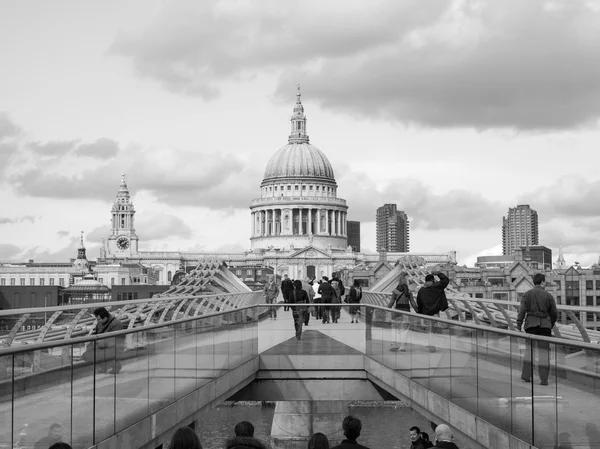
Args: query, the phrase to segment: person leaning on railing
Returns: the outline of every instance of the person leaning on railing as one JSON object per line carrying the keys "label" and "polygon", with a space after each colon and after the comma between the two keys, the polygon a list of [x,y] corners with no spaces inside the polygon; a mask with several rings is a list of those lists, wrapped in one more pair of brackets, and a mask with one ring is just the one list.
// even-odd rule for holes
{"label": "person leaning on railing", "polygon": [[[425,284],[419,290],[417,294],[417,313],[426,315],[439,317],[440,312],[445,311],[448,307],[448,302],[444,291],[449,283],[449,279],[442,271],[425,275]],[[436,327],[436,323],[428,320],[429,333],[435,333]],[[436,345],[429,345],[429,352],[436,352]],[[435,281],[436,274],[440,281]]]}
{"label": "person leaning on railing", "polygon": [[[82,355],[82,359],[89,362],[94,362],[98,365],[97,372],[107,372],[110,374],[117,374],[122,368],[120,360],[124,351],[125,344],[125,340],[124,336],[119,336],[115,338],[104,338],[88,344],[86,350]],[[97,324],[91,335],[98,335],[123,330],[123,326],[120,320],[113,315],[109,313],[107,309],[103,307],[98,307],[93,313],[97,320]],[[114,368],[106,371],[106,365],[113,361],[115,362]],[[94,357],[94,348],[96,349]]]}

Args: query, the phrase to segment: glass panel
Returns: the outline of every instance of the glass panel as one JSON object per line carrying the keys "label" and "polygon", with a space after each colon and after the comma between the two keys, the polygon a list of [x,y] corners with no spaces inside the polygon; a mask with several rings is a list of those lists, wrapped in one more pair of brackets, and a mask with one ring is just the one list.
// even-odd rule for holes
{"label": "glass panel", "polygon": [[512,387],[511,402],[504,407],[510,407],[511,421],[511,433],[521,439],[529,443],[533,442],[533,427],[532,408],[533,384],[522,381],[531,371],[528,367],[528,360],[531,360],[532,353],[532,349],[528,339],[517,336],[510,336],[511,346],[510,352],[511,356],[510,362]]}
{"label": "glass panel", "polygon": [[478,416],[504,430],[511,432],[511,415],[507,410],[508,405],[512,403],[513,391],[513,372],[511,368],[511,345],[510,336],[498,334],[481,329],[477,331],[477,412]]}
{"label": "glass panel", "polygon": [[242,331],[244,323],[242,320],[243,311],[233,311],[222,315],[223,319],[227,324],[228,329],[227,333],[228,341],[228,353],[229,369],[233,369],[240,366],[242,358]]}
{"label": "glass panel", "polygon": [[171,326],[149,330],[148,333],[149,373],[149,403],[150,413],[153,413],[174,401],[175,395],[175,386],[174,369],[175,365],[174,334],[174,328]]}
{"label": "glass panel", "polygon": [[450,358],[451,354],[451,336],[450,329],[451,323],[430,320],[429,348],[429,389],[445,398],[450,398],[451,395],[450,390],[451,380],[450,382],[451,362]]}
{"label": "glass panel", "polygon": [[[533,354],[534,359],[532,380],[533,394],[534,432],[534,445],[540,448],[545,448],[554,449],[557,436],[557,394],[556,371],[554,368],[552,376],[550,373],[550,366],[556,367],[556,345],[541,341],[535,341],[531,346],[535,348]],[[572,395],[568,400],[572,401],[576,399]],[[535,373],[535,368],[537,368],[538,374]],[[578,422],[572,422],[575,426]],[[576,406],[581,410],[579,404]],[[578,417],[577,421],[582,422]]]}
{"label": "glass panel", "polygon": [[12,433],[13,429],[12,408],[12,403],[13,381],[12,377],[13,371],[13,356],[11,355],[0,356],[0,440],[0,444],[7,447],[10,447],[13,437]]}
{"label": "glass panel", "polygon": [[[71,345],[64,345],[65,354],[63,358],[63,347],[59,346],[55,348],[35,351],[25,351],[14,355],[14,369],[13,440],[15,444],[24,447],[30,447],[41,440],[43,444],[48,446],[59,441],[71,443],[71,408],[72,378]],[[52,389],[47,390],[50,384]]]}
{"label": "glass panel", "polygon": [[94,443],[98,443],[115,433],[116,377],[114,371],[118,361],[116,357],[117,353],[117,339],[113,337],[99,339],[90,344],[95,350],[94,366],[95,378],[94,401],[95,430],[94,435]]}
{"label": "glass panel", "polygon": [[421,315],[413,317],[413,335],[411,357],[411,361],[412,367],[411,372],[412,376],[411,379],[420,384],[428,388],[430,377],[430,335],[433,322]]}
{"label": "glass panel", "polygon": [[[93,362],[93,343],[81,343],[72,345],[73,370],[72,420],[73,418],[72,435],[73,447],[88,447],[93,445],[94,425],[94,400],[95,372]],[[86,355],[86,350],[89,345],[90,349]]]}
{"label": "glass panel", "polygon": [[229,370],[229,324],[228,320],[225,320],[223,315],[217,315],[212,317],[214,328],[214,346],[213,344],[214,352],[214,376],[219,377],[224,374]]}
{"label": "glass panel", "polygon": [[557,411],[557,428],[558,440],[567,447],[566,442],[570,441],[573,447],[586,447],[595,448],[600,447],[600,426],[598,418],[598,410],[600,410],[600,351],[594,350],[580,350],[564,345],[556,345],[556,356],[555,363],[551,362],[550,385],[556,381]]}
{"label": "glass panel", "polygon": [[116,401],[115,408],[116,432],[121,431],[149,415],[149,367],[148,340],[146,331],[141,331],[126,336],[125,350],[121,359],[122,369],[116,377]]}
{"label": "glass panel", "polygon": [[175,334],[175,370],[174,374],[175,378],[175,382],[176,400],[193,391],[196,387],[196,368],[197,364],[196,357],[196,339],[195,330],[191,322],[177,323],[173,326]]}
{"label": "glass panel", "polygon": [[196,327],[196,381],[197,389],[213,380],[215,376],[214,363],[214,329],[212,316],[194,322]]}
{"label": "glass panel", "polygon": [[472,413],[477,412],[477,378],[477,331],[459,326],[451,326],[450,355],[450,394],[449,399],[456,404]]}
{"label": "glass panel", "polygon": [[[385,332],[390,333],[389,326],[389,320],[386,324],[385,319],[386,311],[370,307],[366,307],[366,327],[367,351],[370,351],[369,355],[374,359],[382,364],[384,361],[384,352],[389,350],[389,341],[384,339]],[[389,340],[389,335],[387,337]]]}

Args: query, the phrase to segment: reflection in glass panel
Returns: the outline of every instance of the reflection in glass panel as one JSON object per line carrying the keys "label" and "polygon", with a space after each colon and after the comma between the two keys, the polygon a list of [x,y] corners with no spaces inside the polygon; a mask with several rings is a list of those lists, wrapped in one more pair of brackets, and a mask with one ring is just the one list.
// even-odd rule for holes
{"label": "reflection in glass panel", "polygon": [[175,383],[174,370],[175,366],[174,329],[171,325],[161,328],[153,329],[147,332],[148,340],[149,366],[149,401],[150,413],[153,413],[174,401],[175,395]]}
{"label": "reflection in glass panel", "polygon": [[0,444],[8,446],[11,444],[13,423],[12,408],[12,392],[13,356],[11,355],[0,356],[0,412],[2,417],[0,420]]}
{"label": "reflection in glass panel", "polygon": [[194,322],[196,329],[196,384],[198,388],[213,380],[215,376],[214,371],[214,329],[212,316]]}
{"label": "reflection in glass panel", "polygon": [[92,342],[95,349],[95,382],[94,395],[95,417],[94,442],[97,443],[111,436],[115,431],[115,410],[116,378],[114,371],[116,362],[117,346],[117,338],[102,338]]}
{"label": "reflection in glass panel", "polygon": [[175,371],[174,369],[176,400],[193,391],[196,387],[196,341],[195,330],[191,321],[173,325],[175,337],[174,348],[175,346]]}
{"label": "reflection in glass panel", "polygon": [[450,398],[450,369],[451,365],[450,354],[451,338],[450,327],[452,324],[445,322],[441,322],[430,320],[429,347],[429,386],[430,390],[446,398]]}
{"label": "reflection in glass panel", "polygon": [[527,339],[516,336],[511,336],[511,356],[510,361],[512,386],[511,395],[511,402],[507,404],[510,408],[511,418],[511,433],[521,439],[529,443],[533,441],[532,427],[534,424],[532,417],[531,398],[533,395],[532,384],[522,381],[523,363],[527,358],[531,358],[531,347],[528,343]]}
{"label": "reflection in glass panel", "polygon": [[458,326],[451,326],[450,357],[450,394],[449,399],[456,404],[472,413],[477,413],[477,332],[469,328]]}

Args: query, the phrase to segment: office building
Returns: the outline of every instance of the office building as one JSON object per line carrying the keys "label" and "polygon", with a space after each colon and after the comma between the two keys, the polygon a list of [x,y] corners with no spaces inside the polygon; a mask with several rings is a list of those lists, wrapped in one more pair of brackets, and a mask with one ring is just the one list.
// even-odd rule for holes
{"label": "office building", "polygon": [[354,252],[360,252],[361,250],[360,241],[361,243],[360,232],[360,221],[347,221],[348,240],[348,244]]}
{"label": "office building", "polygon": [[508,215],[503,217],[502,232],[502,239],[503,255],[509,255],[513,254],[515,250],[521,247],[531,246],[535,246],[539,245],[538,221],[538,216],[537,211],[531,209],[529,205],[518,205],[517,207],[509,208]]}
{"label": "office building", "polygon": [[376,222],[376,235],[377,251],[400,252],[409,252],[409,222],[407,214],[403,211],[399,211],[396,204],[386,204],[377,209]]}

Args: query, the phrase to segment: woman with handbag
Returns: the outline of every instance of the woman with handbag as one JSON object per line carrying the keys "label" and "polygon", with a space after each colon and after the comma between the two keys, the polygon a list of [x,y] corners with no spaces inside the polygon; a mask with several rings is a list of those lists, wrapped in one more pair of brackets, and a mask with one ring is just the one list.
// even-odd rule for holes
{"label": "woman with handbag", "polygon": [[[389,351],[406,351],[409,330],[410,328],[410,318],[405,314],[392,312],[392,326],[394,333],[394,342]],[[412,293],[411,293],[406,280],[407,272],[402,272],[399,279],[399,283],[395,289],[393,290],[391,299],[388,304],[388,308],[399,310],[406,312],[410,312],[410,306]]]}
{"label": "woman with handbag", "polygon": [[[359,304],[362,298],[362,289],[358,280],[354,280],[351,288],[350,289],[348,301],[351,304]],[[359,306],[351,305],[349,311],[352,318],[352,323],[358,323],[358,319],[357,315],[359,310]]]}

